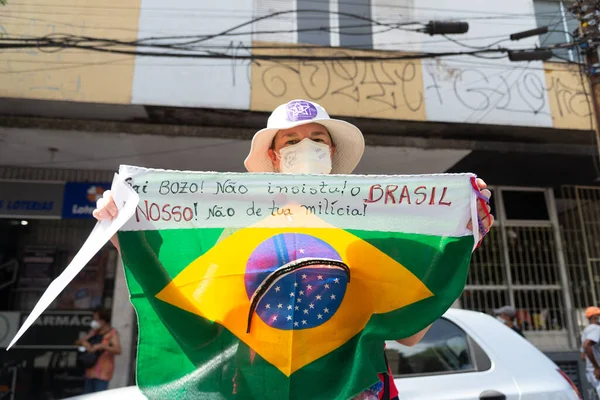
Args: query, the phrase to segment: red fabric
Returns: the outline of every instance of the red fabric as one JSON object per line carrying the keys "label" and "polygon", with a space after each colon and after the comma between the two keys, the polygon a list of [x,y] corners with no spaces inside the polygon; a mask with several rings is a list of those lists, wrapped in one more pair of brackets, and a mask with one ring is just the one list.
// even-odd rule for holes
{"label": "red fabric", "polygon": [[[390,398],[392,399],[399,396],[399,393],[395,385],[395,384],[391,370],[391,369],[388,364],[388,376],[390,384],[389,386],[390,390]],[[379,377],[383,384],[385,375],[383,374],[379,374]],[[383,389],[382,389],[379,394],[379,399],[382,399],[383,395]]]}

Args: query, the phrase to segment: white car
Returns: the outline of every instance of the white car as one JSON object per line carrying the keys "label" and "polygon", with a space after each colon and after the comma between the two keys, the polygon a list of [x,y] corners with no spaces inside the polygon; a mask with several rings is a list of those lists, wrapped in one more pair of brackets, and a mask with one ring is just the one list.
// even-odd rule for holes
{"label": "white car", "polygon": [[577,400],[582,399],[576,387],[557,365],[520,335],[491,316],[477,312],[455,309],[450,309],[440,320],[436,321],[421,342],[409,348],[390,341],[387,345],[387,357],[399,391],[401,400],[417,399],[422,400]]}
{"label": "white car", "polygon": [[[489,315],[465,310],[449,309],[440,320],[436,321],[420,343],[410,348],[394,342],[387,342],[386,355],[402,400],[581,400],[576,387],[557,365],[522,337]],[[92,394],[74,397],[69,400],[142,400],[146,397],[134,386]]]}

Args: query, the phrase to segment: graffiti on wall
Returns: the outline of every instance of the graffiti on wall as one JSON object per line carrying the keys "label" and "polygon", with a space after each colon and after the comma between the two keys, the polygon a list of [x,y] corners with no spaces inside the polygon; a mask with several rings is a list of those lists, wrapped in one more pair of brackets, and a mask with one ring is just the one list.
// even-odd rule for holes
{"label": "graffiti on wall", "polygon": [[[335,60],[313,61],[260,61],[252,65],[252,86],[251,109],[267,111],[292,98],[305,98],[321,103],[331,114],[361,117],[418,120],[425,120],[424,96],[420,60],[394,61],[361,61],[353,60],[345,61]],[[373,52],[358,52],[336,49],[332,51],[328,49],[300,49],[296,53],[304,55],[341,57],[356,55],[379,55]],[[269,54],[290,54],[288,48],[274,51],[270,49]]]}

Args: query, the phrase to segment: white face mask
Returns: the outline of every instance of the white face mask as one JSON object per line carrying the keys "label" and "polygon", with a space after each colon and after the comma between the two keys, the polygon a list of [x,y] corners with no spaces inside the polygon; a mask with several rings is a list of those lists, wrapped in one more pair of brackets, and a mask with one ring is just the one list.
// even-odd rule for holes
{"label": "white face mask", "polygon": [[280,163],[280,171],[284,173],[313,174],[329,174],[332,168],[331,161],[331,150],[328,144],[319,143],[307,138],[296,144],[282,148],[279,153]]}
{"label": "white face mask", "polygon": [[98,321],[94,320],[92,320],[92,322],[90,324],[91,328],[94,329],[99,329],[101,325],[100,324]]}

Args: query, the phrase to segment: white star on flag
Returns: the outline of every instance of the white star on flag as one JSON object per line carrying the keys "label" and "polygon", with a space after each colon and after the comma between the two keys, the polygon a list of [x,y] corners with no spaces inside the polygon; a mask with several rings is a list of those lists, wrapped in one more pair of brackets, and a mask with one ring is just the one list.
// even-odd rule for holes
{"label": "white star on flag", "polygon": [[296,306],[294,307],[297,312],[299,310],[299,306]]}
{"label": "white star on flag", "polygon": [[322,280],[323,279],[322,275],[318,275],[317,278],[318,280]]}
{"label": "white star on flag", "polygon": [[283,306],[280,302],[277,307],[280,308],[284,307]]}
{"label": "white star on flag", "polygon": [[329,289],[330,287],[330,285],[328,284],[326,284],[324,285],[325,289]]}
{"label": "white star on flag", "polygon": [[293,319],[292,318],[289,314],[286,319],[289,321]]}
{"label": "white star on flag", "polygon": [[290,306],[289,304],[287,307],[288,310],[291,310],[292,308],[291,304]]}
{"label": "white star on flag", "polygon": [[295,293],[294,292],[290,292],[290,297],[294,297],[295,295]]}
{"label": "white star on flag", "polygon": [[298,303],[301,303],[301,300],[303,299],[299,298],[297,300]]}
{"label": "white star on flag", "polygon": [[309,306],[310,309],[314,309],[314,304],[312,303],[310,303]]}
{"label": "white star on flag", "polygon": [[296,320],[296,322],[294,322],[294,326],[297,327],[299,326],[299,324]]}
{"label": "white star on flag", "polygon": [[278,287],[275,287],[275,291],[278,292],[280,291],[280,286],[276,286]]}
{"label": "white star on flag", "polygon": [[302,324],[305,325],[307,324],[307,321],[306,320],[302,320]]}
{"label": "white star on flag", "polygon": [[265,308],[266,306],[266,309],[270,309],[270,304],[266,304]]}
{"label": "white star on flag", "polygon": [[307,285],[307,290],[311,290],[312,289],[312,285]]}
{"label": "white star on flag", "polygon": [[302,254],[306,253],[305,252],[304,249],[300,248],[302,249],[299,249],[299,253]]}
{"label": "white star on flag", "polygon": [[277,321],[277,316],[275,315],[272,317],[273,321]]}
{"label": "white star on flag", "polygon": [[325,308],[324,311],[324,313],[329,313],[329,309],[327,308]]}
{"label": "white star on flag", "polygon": [[306,274],[302,274],[302,279],[307,279],[307,275]]}
{"label": "white star on flag", "polygon": [[335,300],[336,296],[333,294],[329,297],[333,300]]}
{"label": "white star on flag", "polygon": [[304,311],[304,314],[308,314],[309,313],[308,309],[304,309],[303,313]]}
{"label": "white star on flag", "polygon": [[294,282],[294,287],[297,287],[298,285],[298,283],[296,282]]}
{"label": "white star on flag", "polygon": [[316,298],[316,300],[321,300],[321,296],[319,295],[317,295]]}
{"label": "white star on flag", "polygon": [[334,281],[335,283],[339,283],[339,278],[335,278]]}
{"label": "white star on flag", "polygon": [[299,293],[300,296],[304,295],[304,291],[300,290]]}
{"label": "white star on flag", "polygon": [[318,314],[317,317],[318,319],[322,319],[322,315],[320,314]]}

